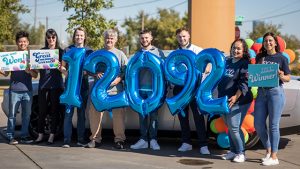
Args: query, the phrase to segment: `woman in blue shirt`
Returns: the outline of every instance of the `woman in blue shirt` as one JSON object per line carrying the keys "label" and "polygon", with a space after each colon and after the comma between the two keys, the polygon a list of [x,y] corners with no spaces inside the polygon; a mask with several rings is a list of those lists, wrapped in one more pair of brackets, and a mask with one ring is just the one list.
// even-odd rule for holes
{"label": "woman in blue shirt", "polygon": [[218,86],[218,93],[219,97],[228,96],[228,104],[230,109],[229,113],[224,115],[224,119],[228,127],[228,134],[230,142],[230,150],[227,154],[222,157],[222,159],[227,160],[233,160],[233,162],[244,162],[246,158],[244,153],[245,147],[244,135],[241,129],[241,125],[253,99],[251,91],[248,86],[248,76],[247,78],[248,70],[249,58],[248,48],[244,39],[237,39],[232,43],[231,48],[230,57],[226,61],[226,71],[225,75],[220,82]]}
{"label": "woman in blue shirt", "polygon": [[[277,156],[279,141],[280,138],[279,127],[281,115],[285,104],[285,96],[282,84],[290,81],[290,70],[288,66],[288,60],[284,57],[280,51],[280,47],[277,38],[274,33],[268,32],[263,37],[263,46],[260,51],[256,58],[256,63],[261,64],[278,64],[279,66],[278,74],[279,78],[279,87],[273,87],[268,88],[258,87],[258,95],[255,104],[254,117],[254,122],[255,128],[259,137],[263,144],[266,149],[266,156],[262,160],[262,164],[267,166],[271,165],[275,165],[279,164]],[[269,128],[267,128],[266,121],[269,115]]]}

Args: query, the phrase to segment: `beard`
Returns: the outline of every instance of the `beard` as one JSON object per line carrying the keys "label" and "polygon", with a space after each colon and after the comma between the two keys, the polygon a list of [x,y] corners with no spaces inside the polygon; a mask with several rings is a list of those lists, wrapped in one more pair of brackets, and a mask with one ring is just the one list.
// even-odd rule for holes
{"label": "beard", "polygon": [[145,44],[140,43],[143,48],[146,48],[150,46],[151,44],[152,43],[148,43],[144,45]]}

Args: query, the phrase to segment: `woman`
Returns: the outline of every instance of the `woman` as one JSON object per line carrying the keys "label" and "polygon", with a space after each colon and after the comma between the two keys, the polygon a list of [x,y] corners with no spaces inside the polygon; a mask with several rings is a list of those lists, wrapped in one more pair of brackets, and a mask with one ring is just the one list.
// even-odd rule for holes
{"label": "woman", "polygon": [[[88,76],[84,71],[84,75],[82,79],[81,90],[81,96],[83,101],[82,106],[82,107],[77,109],[77,140],[77,145],[81,146],[85,146],[85,110],[88,97],[88,89],[89,85],[88,80]],[[71,45],[65,49],[65,52],[67,52],[73,48],[85,48],[86,50],[86,56],[87,56],[94,51],[93,50],[86,46],[87,35],[85,29],[81,27],[79,27],[74,30],[73,37],[73,45]],[[71,139],[72,133],[72,119],[74,111],[73,107],[69,113],[65,112],[64,123],[64,143],[62,147],[65,148],[69,148],[70,146]],[[68,76],[67,65],[63,60],[62,63],[61,70],[67,79]]]}
{"label": "woman", "polygon": [[[285,103],[285,96],[282,84],[290,81],[290,70],[288,66],[288,60],[284,57],[280,51],[280,47],[277,39],[274,33],[268,32],[263,37],[263,46],[260,51],[256,58],[256,63],[263,64],[278,64],[279,68],[278,72],[279,82],[279,86],[267,88],[261,87],[258,88],[258,95],[255,104],[254,117],[254,122],[255,128],[259,137],[263,144],[266,149],[266,156],[262,160],[262,164],[267,166],[271,165],[275,165],[279,164],[277,156],[279,141],[280,137],[279,128],[280,119],[282,114]],[[269,115],[269,130],[267,129],[266,120]]]}
{"label": "woman", "polygon": [[229,113],[223,116],[228,127],[228,134],[230,141],[230,150],[227,154],[222,157],[222,159],[227,160],[232,160],[239,163],[244,162],[246,158],[244,153],[245,147],[244,135],[241,129],[241,125],[253,99],[251,91],[248,87],[248,80],[247,76],[249,60],[250,59],[248,51],[248,48],[244,39],[237,39],[232,43],[231,48],[231,56],[226,61],[226,71],[225,75],[220,82],[218,86],[218,93],[219,97],[228,96],[228,104],[230,109]]}
{"label": "woman", "polygon": [[[53,144],[55,134],[57,129],[58,121],[58,117],[60,110],[59,98],[63,90],[63,81],[61,72],[57,69],[40,69],[39,89],[38,102],[39,107],[38,124],[38,137],[35,141],[35,143],[39,143],[43,141],[44,137],[45,121],[46,116],[48,111],[50,111],[50,134],[48,140],[48,144]],[[63,51],[59,46],[59,42],[56,31],[53,29],[47,29],[45,37],[45,47],[41,49],[59,49],[59,62],[61,62]]]}

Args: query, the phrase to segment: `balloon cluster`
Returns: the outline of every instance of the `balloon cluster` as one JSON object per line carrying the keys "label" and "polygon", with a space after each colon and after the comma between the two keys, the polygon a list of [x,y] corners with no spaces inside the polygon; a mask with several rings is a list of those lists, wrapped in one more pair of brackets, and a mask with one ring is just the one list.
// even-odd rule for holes
{"label": "balloon cluster", "polygon": [[[261,37],[254,41],[251,39],[245,39],[246,42],[249,49],[249,51],[251,62],[253,65],[255,62],[255,58],[257,53],[258,54],[263,45],[263,37]],[[286,43],[283,38],[282,38],[279,36],[277,36],[277,39],[280,47],[280,51],[287,59],[289,64],[293,62],[294,61],[296,56],[294,51],[290,49],[286,49]]]}

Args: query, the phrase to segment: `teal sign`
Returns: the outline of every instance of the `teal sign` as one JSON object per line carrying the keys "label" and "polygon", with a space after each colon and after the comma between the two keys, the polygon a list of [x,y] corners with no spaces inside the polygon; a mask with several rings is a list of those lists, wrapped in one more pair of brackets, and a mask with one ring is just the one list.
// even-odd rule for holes
{"label": "teal sign", "polygon": [[251,86],[262,87],[276,87],[279,85],[278,68],[279,70],[278,64],[249,64],[248,67],[248,86],[253,87]]}

